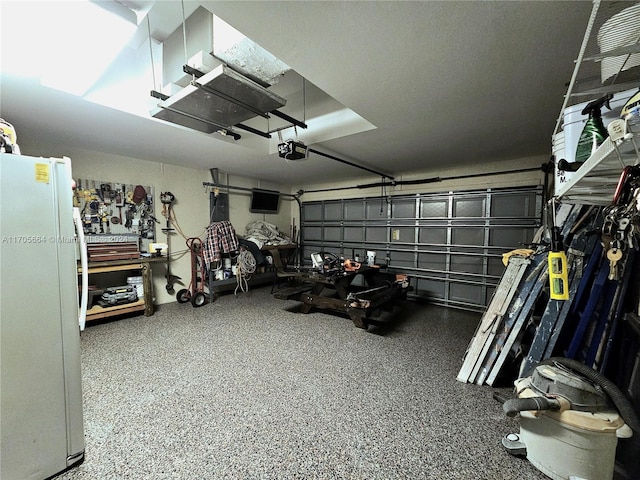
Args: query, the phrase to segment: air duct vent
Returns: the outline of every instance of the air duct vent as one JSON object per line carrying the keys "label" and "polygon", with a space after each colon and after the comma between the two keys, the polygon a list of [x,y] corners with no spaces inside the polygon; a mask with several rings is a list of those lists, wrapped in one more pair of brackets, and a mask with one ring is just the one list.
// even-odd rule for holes
{"label": "air duct vent", "polygon": [[198,78],[176,94],[161,102],[151,113],[152,117],[192,128],[194,124],[198,124],[200,128],[194,129],[210,133],[221,128],[230,129],[237,124],[260,115],[265,116],[270,112],[286,105],[286,100],[233,70],[225,65],[220,65],[210,72]]}

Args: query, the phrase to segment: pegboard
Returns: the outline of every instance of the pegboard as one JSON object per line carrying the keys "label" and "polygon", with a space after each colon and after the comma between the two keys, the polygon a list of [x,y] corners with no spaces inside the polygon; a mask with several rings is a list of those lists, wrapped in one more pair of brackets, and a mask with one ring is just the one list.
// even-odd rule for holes
{"label": "pegboard", "polygon": [[159,222],[154,215],[154,198],[152,186],[136,185],[86,179],[76,179],[77,186],[74,197],[74,205],[80,209],[85,235],[137,235],[140,239],[155,240],[155,225]]}

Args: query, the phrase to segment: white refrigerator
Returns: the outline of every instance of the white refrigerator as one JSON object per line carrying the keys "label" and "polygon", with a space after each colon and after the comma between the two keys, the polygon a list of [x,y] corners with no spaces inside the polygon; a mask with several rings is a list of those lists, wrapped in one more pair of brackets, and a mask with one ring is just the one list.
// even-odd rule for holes
{"label": "white refrigerator", "polygon": [[80,332],[84,322],[79,316],[80,307],[86,300],[79,302],[77,263],[79,248],[74,219],[79,220],[79,214],[74,215],[70,159],[40,158],[0,153],[0,414],[0,478],[4,480],[25,479],[45,479],[82,462],[85,448],[83,418],[80,349]]}

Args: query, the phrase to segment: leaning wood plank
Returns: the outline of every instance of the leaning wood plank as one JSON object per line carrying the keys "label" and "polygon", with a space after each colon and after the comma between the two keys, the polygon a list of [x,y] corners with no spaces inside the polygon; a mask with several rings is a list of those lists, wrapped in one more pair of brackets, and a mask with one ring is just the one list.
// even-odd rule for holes
{"label": "leaning wood plank", "polygon": [[[530,316],[532,305],[520,310],[511,330],[509,334],[501,347],[501,350],[485,382],[492,386],[500,372],[512,347],[519,335],[526,321]],[[565,238],[578,220],[582,209],[582,205],[572,205],[562,204],[556,214],[556,220],[557,224],[562,224],[562,234]],[[548,269],[545,270],[536,283],[535,289],[536,293],[535,297],[530,297],[535,301],[543,285],[546,284],[548,276]],[[561,308],[555,306],[549,315],[554,314],[557,316],[562,314]],[[563,302],[567,305],[571,302]],[[572,286],[570,286],[570,295],[571,291]]]}
{"label": "leaning wood plank", "polygon": [[[544,353],[554,333],[562,328],[565,319],[571,307],[571,301],[553,300],[550,299],[543,313],[530,347],[521,364],[520,369],[520,376],[529,375],[540,361],[544,359]],[[582,268],[582,259],[570,254],[568,259],[569,271],[568,277],[569,283],[569,295],[570,299],[574,299],[579,281],[575,281]],[[560,302],[560,311],[553,315],[554,311],[549,307],[552,302]]]}
{"label": "leaning wood plank", "polygon": [[[545,268],[533,287],[532,293],[523,307],[515,312],[517,316],[512,325],[510,332],[504,332],[504,338],[501,339],[500,351],[486,379],[486,383],[492,386],[501,370],[513,345],[518,337],[526,321],[529,317],[534,303],[536,301],[541,290],[547,281],[549,269]],[[562,204],[556,213],[556,222],[563,225],[562,230],[563,237],[567,235],[576,222],[582,209],[582,205],[574,205]]]}
{"label": "leaning wood plank", "polygon": [[517,293],[521,292],[521,281],[530,263],[530,259],[526,259],[529,260],[521,266],[514,280],[507,297],[505,297],[503,307],[498,318],[497,319],[486,333],[484,344],[471,373],[468,380],[470,382],[475,382],[476,378],[478,375],[490,350],[497,332],[503,323],[504,318],[507,311]]}
{"label": "leaning wood plank", "polygon": [[514,293],[518,283],[516,280],[520,277],[528,261],[521,257],[511,257],[506,270],[481,321],[470,343],[465,356],[462,367],[457,378],[460,381],[465,382],[469,381],[470,376],[474,367],[480,356],[487,337],[497,321],[500,321],[509,302],[510,298]]}
{"label": "leaning wood plank", "polygon": [[528,311],[532,309],[542,289],[544,282],[538,281],[542,274],[546,279],[547,257],[546,251],[545,254],[539,254],[534,257],[532,262],[527,269],[524,280],[521,283],[518,293],[513,299],[509,307],[500,330],[495,333],[491,347],[474,379],[476,384],[482,385],[487,377],[500,353],[517,317],[521,311]]}
{"label": "leaning wood plank", "polygon": [[576,237],[572,243],[568,259],[569,271],[569,301],[565,301],[558,317],[554,324],[544,322],[545,316],[543,315],[528,353],[524,358],[520,367],[520,376],[529,375],[541,360],[545,360],[551,356],[557,340],[563,327],[571,308],[575,308],[572,302],[577,301],[576,295],[583,276],[585,252],[589,252],[590,259],[595,263],[601,255],[601,241],[594,236],[588,236],[585,231],[581,236]]}
{"label": "leaning wood plank", "polygon": [[504,314],[507,307],[517,288],[519,282],[530,260],[522,257],[513,256],[509,258],[509,262],[506,270],[488,308],[483,317],[477,330],[468,347],[462,366],[456,380],[463,382],[467,382],[477,361],[483,349],[485,342],[496,322],[499,322]]}
{"label": "leaning wood plank", "polygon": [[[522,328],[531,313],[531,308],[522,308],[519,312],[511,330],[502,347],[501,351],[486,380],[486,384],[493,386],[494,383],[506,360],[506,359]],[[547,283],[548,275],[548,268],[545,268],[543,272],[538,279],[534,288],[539,293],[543,285]]]}

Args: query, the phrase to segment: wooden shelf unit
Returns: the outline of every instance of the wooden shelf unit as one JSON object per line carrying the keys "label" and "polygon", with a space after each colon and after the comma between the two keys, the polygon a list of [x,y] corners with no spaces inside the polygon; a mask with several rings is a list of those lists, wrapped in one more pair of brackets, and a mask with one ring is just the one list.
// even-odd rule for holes
{"label": "wooden shelf unit", "polygon": [[[145,316],[150,316],[154,314],[152,275],[151,264],[166,261],[162,256],[129,260],[115,260],[99,262],[90,262],[88,266],[88,275],[98,275],[107,273],[133,271],[139,271],[143,279],[144,298],[135,302],[112,306],[113,307],[103,307],[99,305],[95,305],[87,310],[87,316],[86,320],[89,321],[137,312],[143,312]],[[78,274],[82,274],[82,267],[78,266]]]}

